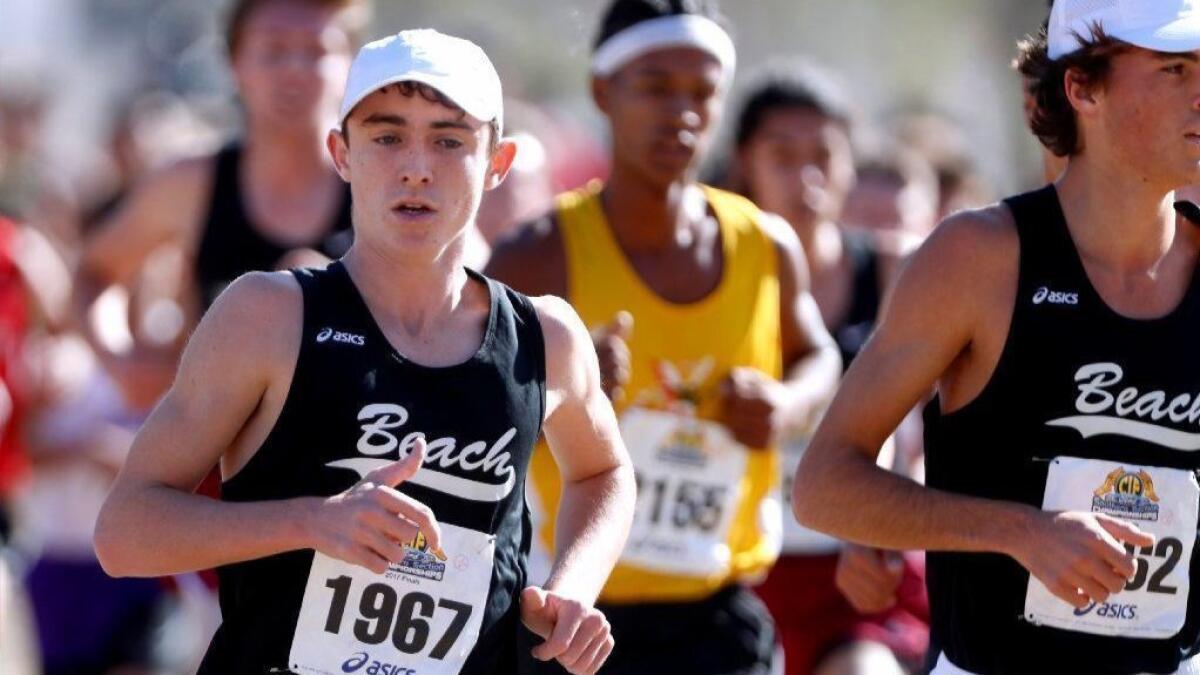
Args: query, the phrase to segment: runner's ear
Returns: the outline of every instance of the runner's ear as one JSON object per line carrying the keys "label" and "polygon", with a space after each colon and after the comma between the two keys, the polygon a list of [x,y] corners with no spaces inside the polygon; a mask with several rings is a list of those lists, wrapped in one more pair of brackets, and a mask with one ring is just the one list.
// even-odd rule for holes
{"label": "runner's ear", "polygon": [[327,136],[326,143],[327,149],[334,163],[335,168],[339,176],[344,181],[348,183],[350,180],[348,160],[348,146],[346,139],[345,132],[336,128],[330,130]]}
{"label": "runner's ear", "polygon": [[517,146],[514,142],[508,139],[502,138],[497,142],[496,146],[489,159],[489,167],[484,189],[489,190],[496,188],[501,184],[511,168],[516,156]]}

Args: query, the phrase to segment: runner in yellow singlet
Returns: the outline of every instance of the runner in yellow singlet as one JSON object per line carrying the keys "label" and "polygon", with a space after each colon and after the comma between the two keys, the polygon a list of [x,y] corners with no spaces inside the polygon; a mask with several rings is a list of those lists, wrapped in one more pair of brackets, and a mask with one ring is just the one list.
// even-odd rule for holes
{"label": "runner in yellow singlet", "polygon": [[[614,169],[608,182],[561,196],[555,211],[497,249],[488,272],[524,291],[565,296],[594,333],[607,389],[616,406],[640,482],[637,512],[627,547],[601,596],[618,644],[605,669],[615,673],[766,673],[774,660],[775,638],[769,615],[745,585],[762,577],[778,555],[780,526],[778,437],[785,426],[802,424],[829,396],[839,376],[840,359],[810,296],[802,249],[786,223],[764,214],[744,198],[698,184],[694,176],[722,109],[735,58],[732,41],[701,2],[616,0],[605,17],[593,60],[593,92],[612,127]],[[552,457],[537,452],[531,467],[530,505],[538,516],[539,542],[553,550],[549,535],[560,512]]]}

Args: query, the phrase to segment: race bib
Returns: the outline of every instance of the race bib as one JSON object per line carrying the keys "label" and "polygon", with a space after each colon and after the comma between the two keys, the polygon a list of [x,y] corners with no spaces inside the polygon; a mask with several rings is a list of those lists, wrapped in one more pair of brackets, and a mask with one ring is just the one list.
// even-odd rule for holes
{"label": "race bib", "polygon": [[620,561],[659,572],[695,576],[709,576],[729,569],[731,555],[728,540],[729,531],[741,494],[749,450],[735,441],[726,429],[715,423],[670,413],[631,408],[621,417],[621,431],[631,455],[638,482],[638,495],[634,521]]}
{"label": "race bib", "polygon": [[1059,456],[1051,462],[1042,509],[1050,511],[1092,511],[1125,520],[1156,536],[1156,546],[1132,549],[1137,559],[1137,572],[1121,592],[1111,595],[1107,601],[1077,609],[1052,594],[1040,581],[1031,576],[1026,597],[1025,618],[1031,622],[1084,633],[1133,638],[1157,639],[1173,637],[1184,625],[1190,585],[1189,569],[1197,528],[1200,488],[1192,471]]}
{"label": "race bib", "polygon": [[442,523],[442,551],[430,550],[421,535],[406,547],[405,559],[382,575],[315,552],[289,657],[290,669],[301,674],[340,675],[357,672],[388,673],[395,675],[451,675],[459,672],[478,637],[492,576],[495,536]]}

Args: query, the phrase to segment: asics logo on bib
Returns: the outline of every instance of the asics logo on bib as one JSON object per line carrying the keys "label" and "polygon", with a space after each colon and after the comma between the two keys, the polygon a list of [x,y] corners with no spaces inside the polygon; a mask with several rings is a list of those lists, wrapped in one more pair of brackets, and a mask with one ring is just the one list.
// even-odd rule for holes
{"label": "asics logo on bib", "polygon": [[1200,451],[1200,433],[1189,433],[1155,423],[1164,421],[1194,425],[1200,422],[1200,394],[1181,393],[1173,397],[1161,390],[1140,391],[1133,387],[1126,387],[1117,392],[1115,387],[1123,379],[1124,371],[1117,363],[1090,363],[1079,368],[1074,376],[1079,391],[1074,405],[1080,414],[1046,421],[1047,425],[1076,429],[1084,438],[1102,435],[1118,435],[1145,441],[1176,450],[1189,451]]}
{"label": "asics logo on bib", "polygon": [[1083,608],[1074,610],[1074,615],[1080,617],[1088,615],[1094,612],[1096,616],[1113,619],[1124,620],[1129,621],[1137,618],[1137,605],[1133,604],[1124,604],[1104,602],[1094,602]]}
{"label": "asics logo on bib", "polygon": [[416,675],[416,669],[406,668],[398,665],[372,660],[366,652],[359,652],[354,654],[343,663],[341,668],[344,673],[351,673],[362,672],[366,675]]}
{"label": "asics logo on bib", "polygon": [[[512,427],[490,445],[485,441],[475,441],[459,447],[459,441],[452,437],[429,439],[421,431],[411,431],[400,438],[391,431],[409,423],[409,413],[403,406],[389,403],[374,403],[363,406],[357,417],[362,432],[355,447],[359,453],[368,456],[328,462],[327,467],[350,469],[362,477],[372,470],[390,463],[408,454],[419,439],[425,439],[428,446],[422,468],[408,482],[474,501],[500,501],[510,494],[515,484],[515,471],[511,464],[511,453],[506,450],[518,431]],[[473,478],[442,472],[446,469],[457,469]],[[501,483],[487,481],[487,477],[499,478]]]}
{"label": "asics logo on bib", "polygon": [[331,339],[336,342],[360,346],[365,346],[365,337],[361,335],[340,331],[336,331],[331,328],[327,327],[319,332],[316,337],[316,343],[325,343]]}
{"label": "asics logo on bib", "polygon": [[1066,305],[1077,305],[1079,301],[1077,292],[1063,292],[1051,290],[1044,286],[1037,289],[1032,298],[1033,304],[1037,305],[1047,301],[1049,304]]}

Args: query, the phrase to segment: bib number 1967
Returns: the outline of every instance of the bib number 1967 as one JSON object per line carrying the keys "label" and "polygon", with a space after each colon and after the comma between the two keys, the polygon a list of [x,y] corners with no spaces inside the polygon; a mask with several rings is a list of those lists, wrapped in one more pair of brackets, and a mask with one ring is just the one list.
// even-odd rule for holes
{"label": "bib number 1967", "polygon": [[495,536],[442,522],[442,550],[429,550],[421,540],[404,545],[406,553],[402,562],[393,562],[384,575],[314,552],[289,657],[291,670],[304,675],[338,675],[362,671],[367,674],[448,675],[459,673],[474,648],[481,626],[493,570]]}
{"label": "bib number 1967", "polygon": [[[431,658],[440,660],[445,658],[469,621],[472,611],[470,604],[444,598],[436,599],[428,594],[416,590],[399,596],[393,587],[380,583],[372,583],[363,588],[357,604],[357,616],[353,615],[353,635],[363,644],[376,645],[390,639],[395,648],[404,654],[417,654],[425,649],[431,638],[430,620],[439,609],[451,613],[451,619],[444,633],[438,638],[429,654]],[[332,590],[333,594],[324,630],[335,635],[341,632],[353,581],[348,575],[326,580],[326,587]]]}

